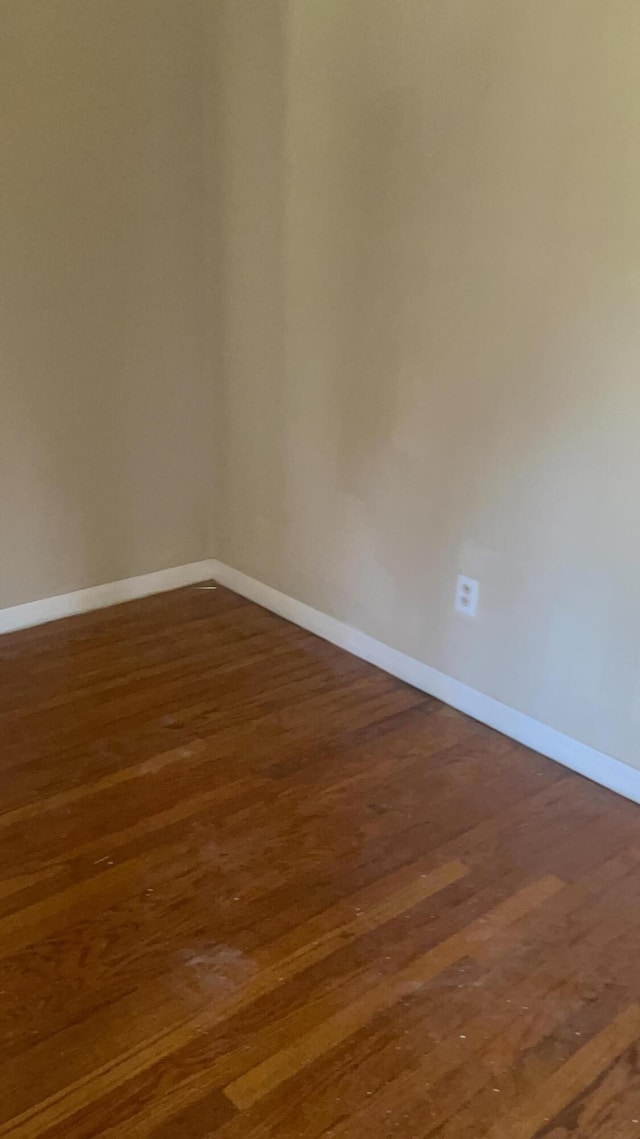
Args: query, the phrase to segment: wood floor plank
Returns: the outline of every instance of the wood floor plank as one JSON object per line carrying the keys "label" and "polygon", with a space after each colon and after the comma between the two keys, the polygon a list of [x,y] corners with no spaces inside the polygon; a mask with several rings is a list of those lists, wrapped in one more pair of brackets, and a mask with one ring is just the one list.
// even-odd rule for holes
{"label": "wood floor plank", "polygon": [[[471,1096],[486,1087],[490,1101],[496,1098],[492,1088],[499,1083],[502,1103],[508,1099],[504,1073],[518,1071],[515,1099],[521,1098],[526,1083],[536,1086],[555,1065],[558,1057],[547,1053],[547,1043],[556,1040],[578,1044],[616,1013],[623,977],[597,1002],[601,971],[594,957],[589,975],[584,964],[578,970],[570,946],[563,947],[568,918],[582,941],[591,940],[592,931],[607,923],[606,906],[601,904],[618,882],[621,888],[638,861],[624,854],[597,873],[560,892],[527,919],[543,937],[534,944],[525,928],[520,930],[520,943],[501,951],[494,962],[448,977],[448,984],[410,1001],[399,1018],[393,1013],[367,1028],[347,1049],[342,1047],[281,1088],[280,1094],[259,1102],[242,1116],[253,1123],[248,1134],[269,1135],[269,1125],[278,1136],[314,1139],[329,1129],[333,1139],[385,1139],[396,1134],[408,1115],[415,1139],[452,1118],[454,1139],[468,1109],[471,1122],[470,1137],[481,1133],[480,1103],[468,1104]],[[222,1139],[235,1139],[243,1132],[239,1121],[222,1129]],[[628,958],[627,978],[634,973],[633,957]],[[631,928],[635,915],[627,911],[627,922]],[[497,1106],[489,1102],[489,1115]]]}
{"label": "wood floor plank", "polygon": [[369,1023],[376,1014],[399,1000],[407,993],[426,984],[461,958],[473,954],[476,944],[490,939],[495,932],[516,921],[562,888],[563,884],[558,878],[550,876],[528,886],[460,933],[452,936],[413,962],[397,975],[390,977],[308,1033],[226,1087],[225,1092],[237,1108],[243,1109],[250,1106],[303,1068]]}
{"label": "wood floor plank", "polygon": [[187,747],[183,746],[127,767],[120,768],[91,782],[86,783],[25,804],[0,814],[0,828],[5,828],[24,823],[46,812],[58,810],[93,795],[97,795],[106,790],[129,782],[134,779],[142,779],[161,770],[166,766],[178,763],[195,755],[206,753],[206,746],[202,740],[196,740]]}
{"label": "wood floor plank", "polygon": [[222,588],[193,587],[0,637],[0,1137],[19,1139],[362,1139],[619,1139],[640,1135],[639,1062],[640,861],[637,808]]}
{"label": "wood floor plank", "polygon": [[[435,868],[431,873],[422,873],[402,888],[383,895],[378,904],[364,911],[361,904],[365,900],[356,895],[348,909],[360,915],[344,920],[345,905],[341,905],[323,916],[328,929],[324,936],[318,936],[318,922],[312,923],[307,935],[313,937],[280,959],[272,950],[269,954],[274,963],[265,967],[248,980],[240,991],[209,1003],[205,1009],[172,1028],[147,1041],[145,1046],[123,1054],[108,1064],[55,1095],[47,1102],[0,1127],[0,1136],[17,1134],[36,1135],[44,1121],[49,1127],[84,1107],[97,1095],[101,1095],[148,1068],[164,1056],[176,1051],[202,1032],[260,998],[314,963],[331,955],[335,950],[445,888],[465,875],[467,869],[457,861]],[[37,1130],[28,1130],[33,1123]]]}
{"label": "wood floor plank", "polygon": [[596,1078],[640,1038],[640,1004],[634,1003],[624,1010],[600,1033],[576,1053],[528,1099],[514,1111],[499,1119],[487,1134],[486,1139],[534,1139],[544,1122],[548,1122],[585,1087],[589,1087]]}

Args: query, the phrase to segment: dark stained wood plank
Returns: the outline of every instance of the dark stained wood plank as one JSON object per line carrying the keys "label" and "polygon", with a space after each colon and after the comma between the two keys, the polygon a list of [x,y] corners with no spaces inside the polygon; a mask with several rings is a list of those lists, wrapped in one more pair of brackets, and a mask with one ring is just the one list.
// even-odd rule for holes
{"label": "dark stained wood plank", "polygon": [[0,638],[0,1137],[19,1139],[147,1139],[306,1139],[425,1138],[454,1139],[612,1139],[640,1134],[638,1063],[640,988],[640,854],[638,809],[227,591],[194,587]]}
{"label": "dark stained wood plank", "polygon": [[589,1088],[593,1081],[612,1066],[621,1055],[635,1045],[640,1035],[640,1005],[632,1004],[621,1012],[611,1023],[581,1048],[544,1083],[513,1111],[499,1119],[487,1134],[487,1139],[531,1139],[538,1134],[543,1123],[547,1122],[585,1088]]}

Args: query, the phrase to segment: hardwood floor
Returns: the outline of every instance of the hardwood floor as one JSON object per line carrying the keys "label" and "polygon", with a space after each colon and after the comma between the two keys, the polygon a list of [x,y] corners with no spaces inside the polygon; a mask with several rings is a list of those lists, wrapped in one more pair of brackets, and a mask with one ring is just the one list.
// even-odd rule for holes
{"label": "hardwood floor", "polygon": [[0,818],[0,1138],[218,1139],[391,1139],[611,1139],[640,1137],[640,810],[223,589],[194,587],[0,638],[1,811]]}

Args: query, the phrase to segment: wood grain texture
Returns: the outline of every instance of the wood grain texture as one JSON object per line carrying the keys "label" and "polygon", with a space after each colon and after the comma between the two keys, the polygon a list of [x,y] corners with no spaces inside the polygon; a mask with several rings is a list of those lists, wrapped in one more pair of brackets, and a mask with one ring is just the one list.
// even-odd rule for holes
{"label": "wood grain texture", "polygon": [[2,1039],[0,1138],[131,1139],[272,1139],[392,1139],[591,1139],[640,1136],[639,816],[636,808],[221,588],[189,588],[0,638],[0,1031]]}

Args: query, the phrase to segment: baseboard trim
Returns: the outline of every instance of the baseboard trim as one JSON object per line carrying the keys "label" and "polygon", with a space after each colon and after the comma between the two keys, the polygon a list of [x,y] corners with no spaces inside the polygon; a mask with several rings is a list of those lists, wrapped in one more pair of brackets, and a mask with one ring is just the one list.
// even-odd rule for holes
{"label": "baseboard trim", "polygon": [[640,771],[565,734],[413,658],[219,561],[210,562],[210,576],[222,585],[389,673],[513,739],[618,794],[640,804]]}
{"label": "baseboard trim", "polygon": [[640,804],[640,771],[565,734],[397,650],[354,628],[219,561],[206,559],[201,561],[6,608],[0,610],[0,634],[11,632],[197,583],[212,578],[231,590],[353,654],[500,732],[616,793]]}
{"label": "baseboard trim", "polygon": [[0,610],[0,634],[11,632],[143,597],[194,584],[212,577],[212,563],[208,560],[198,562],[158,571],[57,596],[41,599]]}

